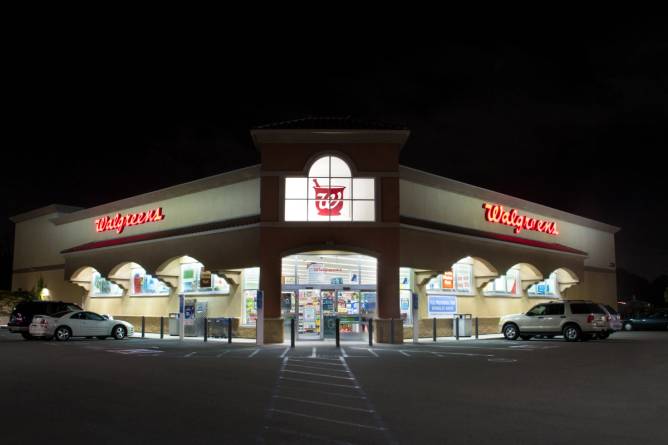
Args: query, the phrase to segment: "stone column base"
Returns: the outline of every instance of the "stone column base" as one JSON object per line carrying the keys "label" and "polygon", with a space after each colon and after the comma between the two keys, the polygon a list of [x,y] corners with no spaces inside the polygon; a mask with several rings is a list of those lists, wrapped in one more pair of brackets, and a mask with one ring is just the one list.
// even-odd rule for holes
{"label": "stone column base", "polygon": [[404,339],[403,326],[403,319],[373,319],[373,325],[375,342],[380,343],[402,344]]}
{"label": "stone column base", "polygon": [[277,318],[267,319],[267,317],[264,321],[264,344],[270,344],[283,343],[284,339],[284,320],[281,318]]}

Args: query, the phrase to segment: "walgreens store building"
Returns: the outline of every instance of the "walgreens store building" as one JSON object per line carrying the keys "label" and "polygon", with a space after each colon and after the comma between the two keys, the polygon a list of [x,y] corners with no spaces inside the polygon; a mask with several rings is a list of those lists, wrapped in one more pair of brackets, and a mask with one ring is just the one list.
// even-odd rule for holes
{"label": "walgreens store building", "polygon": [[364,124],[347,120],[302,120],[269,125],[250,131],[261,156],[261,164],[86,209],[53,205],[16,216],[13,290],[34,288],[40,279],[46,284],[45,298],[77,302],[92,311],[138,323],[143,315],[148,331],[159,332],[158,321],[179,311],[179,295],[184,295],[192,319],[234,318],[235,335],[253,338],[256,334],[258,289],[264,292],[264,342],[283,342],[286,322],[295,317],[299,340],[317,340],[333,336],[334,319],[339,318],[344,339],[363,335],[365,319],[374,318],[377,342],[401,342],[417,324],[421,336],[431,336],[434,317],[437,321],[438,335],[450,335],[453,314],[469,314],[480,319],[481,332],[496,332],[499,316],[524,311],[536,303],[558,299],[593,299],[616,306],[614,235],[619,228],[537,204],[399,165],[399,154],[410,133],[406,129]]}

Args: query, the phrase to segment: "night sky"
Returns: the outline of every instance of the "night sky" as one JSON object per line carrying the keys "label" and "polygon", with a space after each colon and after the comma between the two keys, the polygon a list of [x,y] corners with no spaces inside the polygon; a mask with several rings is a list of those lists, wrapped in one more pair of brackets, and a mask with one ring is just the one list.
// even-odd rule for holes
{"label": "night sky", "polygon": [[352,35],[347,27],[319,29],[317,25],[304,33],[276,34],[259,44],[239,34],[233,36],[214,31],[206,35],[165,38],[162,34],[122,37],[120,31],[101,37],[61,31],[24,40],[5,56],[5,108],[9,113],[0,188],[1,289],[10,287],[12,232],[9,216],[53,203],[88,207],[260,162],[248,129],[261,124],[310,116],[345,116],[407,125],[412,134],[400,157],[403,164],[622,227],[617,236],[617,266],[650,279],[668,273],[668,215],[666,151],[668,144],[668,43],[664,19],[637,19],[599,29],[581,25],[547,29],[537,26],[530,30],[487,29],[449,35],[432,32],[421,37],[390,26],[376,34]]}

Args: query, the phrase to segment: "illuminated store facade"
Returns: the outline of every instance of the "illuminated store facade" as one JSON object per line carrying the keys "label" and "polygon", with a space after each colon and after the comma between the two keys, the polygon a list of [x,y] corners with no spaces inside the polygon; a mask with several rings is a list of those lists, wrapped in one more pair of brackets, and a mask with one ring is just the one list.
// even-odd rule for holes
{"label": "illuminated store facade", "polygon": [[[618,228],[533,203],[399,165],[399,154],[410,133],[406,129],[381,127],[332,128],[334,121],[302,120],[258,128],[250,132],[261,155],[261,164],[87,209],[54,205],[16,216],[13,288],[31,289],[40,278],[46,283],[51,299],[76,301],[90,310],[127,319],[167,317],[178,310],[178,295],[195,302],[207,317],[231,317],[238,321],[240,335],[253,337],[257,316],[256,291],[264,291],[265,342],[283,342],[285,321],[295,317],[300,340],[318,340],[332,336],[333,320],[340,319],[343,338],[360,338],[367,318],[376,320],[378,341],[399,343],[414,323],[425,336],[432,318],[447,318],[461,312],[480,318],[482,330],[493,332],[500,316],[525,310],[537,303],[556,299],[588,298],[616,305],[614,234]],[[418,296],[417,320],[413,315],[414,293]]]}

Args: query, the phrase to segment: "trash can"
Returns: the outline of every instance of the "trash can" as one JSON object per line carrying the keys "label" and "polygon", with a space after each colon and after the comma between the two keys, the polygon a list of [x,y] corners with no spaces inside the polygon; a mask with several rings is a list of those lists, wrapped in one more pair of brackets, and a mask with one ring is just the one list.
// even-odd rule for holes
{"label": "trash can", "polygon": [[453,336],[457,336],[457,327],[459,330],[459,337],[472,337],[472,314],[454,314],[453,319]]}
{"label": "trash can", "polygon": [[177,313],[169,313],[169,318],[168,331],[170,336],[178,336],[179,334],[179,319],[178,321],[179,314]]}

